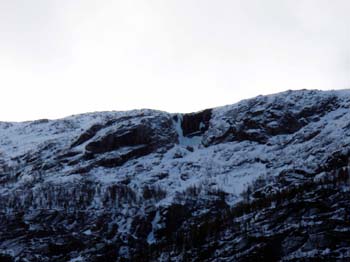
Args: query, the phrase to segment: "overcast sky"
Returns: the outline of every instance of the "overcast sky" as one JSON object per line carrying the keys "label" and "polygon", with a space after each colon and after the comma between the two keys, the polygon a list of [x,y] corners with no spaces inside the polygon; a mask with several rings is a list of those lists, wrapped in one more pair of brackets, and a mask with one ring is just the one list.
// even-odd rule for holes
{"label": "overcast sky", "polygon": [[78,113],[108,110],[126,110],[136,108],[152,108],[175,112],[187,112],[236,102],[241,99],[291,89],[341,89],[350,87],[350,0],[122,0],[0,0],[0,86],[1,90],[0,121],[16,121],[43,118],[56,118]]}

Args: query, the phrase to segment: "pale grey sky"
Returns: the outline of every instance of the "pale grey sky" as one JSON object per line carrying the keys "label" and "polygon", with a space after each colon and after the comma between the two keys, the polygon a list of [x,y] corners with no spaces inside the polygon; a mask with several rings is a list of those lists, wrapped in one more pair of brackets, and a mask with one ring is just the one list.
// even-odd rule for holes
{"label": "pale grey sky", "polygon": [[151,108],[175,112],[187,112],[232,103],[244,98],[291,89],[313,88],[322,89],[335,89],[350,88],[350,1],[346,0],[126,0],[48,0],[0,0],[0,86],[1,90],[0,119],[14,121],[44,118],[56,118],[83,112],[109,110],[124,110],[136,108]]}

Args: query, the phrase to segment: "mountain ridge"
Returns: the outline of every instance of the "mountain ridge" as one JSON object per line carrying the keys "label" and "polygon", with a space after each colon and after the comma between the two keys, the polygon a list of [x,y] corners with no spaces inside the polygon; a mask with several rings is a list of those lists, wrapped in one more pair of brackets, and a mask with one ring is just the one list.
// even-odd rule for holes
{"label": "mountain ridge", "polygon": [[349,218],[349,178],[348,165],[350,153],[350,90],[334,91],[299,90],[252,98],[234,104],[187,114],[173,114],[150,109],[118,112],[98,112],[72,116],[61,119],[16,123],[0,122],[0,219],[5,222],[0,227],[0,257],[12,261],[150,261],[296,261],[342,260],[350,257]]}

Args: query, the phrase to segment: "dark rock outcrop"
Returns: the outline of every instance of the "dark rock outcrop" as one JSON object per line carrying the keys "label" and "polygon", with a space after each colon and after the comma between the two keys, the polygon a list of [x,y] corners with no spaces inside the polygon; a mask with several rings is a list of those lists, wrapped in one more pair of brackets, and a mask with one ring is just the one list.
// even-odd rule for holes
{"label": "dark rock outcrop", "polygon": [[209,123],[211,118],[212,113],[212,109],[208,109],[199,112],[187,114],[183,114],[181,126],[183,131],[183,135],[185,136],[189,136],[200,135],[207,131],[209,127]]}
{"label": "dark rock outcrop", "polygon": [[150,143],[151,135],[151,130],[144,126],[138,126],[138,127],[130,130],[130,129],[119,130],[115,133],[109,134],[96,141],[89,143],[85,148],[90,152],[94,154],[98,154],[113,151],[126,146],[146,145]]}
{"label": "dark rock outcrop", "polygon": [[219,143],[233,141],[242,141],[247,140],[265,144],[271,136],[293,134],[310,123],[317,121],[331,110],[338,109],[339,105],[337,96],[330,96],[324,97],[314,92],[317,102],[312,104],[305,103],[305,104],[299,102],[304,101],[306,96],[311,94],[304,92],[296,93],[290,92],[291,96],[287,98],[278,96],[272,97],[266,97],[260,96],[253,100],[248,100],[245,105],[241,107],[237,107],[227,111],[222,117],[227,122],[227,128],[223,130],[220,136],[212,137],[208,143]]}

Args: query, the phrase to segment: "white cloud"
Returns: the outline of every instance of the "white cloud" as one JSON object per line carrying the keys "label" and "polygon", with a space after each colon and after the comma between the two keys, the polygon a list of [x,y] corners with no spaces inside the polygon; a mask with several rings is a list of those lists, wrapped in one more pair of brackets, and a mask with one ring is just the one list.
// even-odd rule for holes
{"label": "white cloud", "polygon": [[337,0],[284,1],[270,0],[265,1],[221,0],[217,1],[173,0],[168,1],[154,0],[107,1],[87,0],[35,1],[35,5],[25,0],[0,1],[0,82],[2,97],[0,105],[0,120],[21,120],[47,117],[54,118],[76,113],[99,110],[120,110],[147,107],[171,111],[191,111],[234,102],[247,97],[289,89],[312,88],[324,89],[349,88],[349,60],[350,42],[347,26],[350,20],[346,12],[350,6],[350,2]]}

